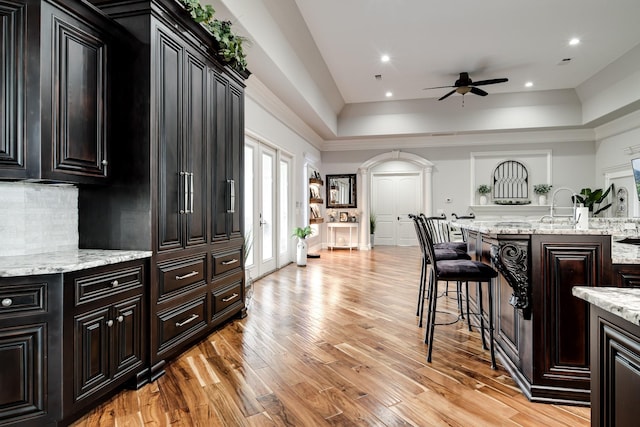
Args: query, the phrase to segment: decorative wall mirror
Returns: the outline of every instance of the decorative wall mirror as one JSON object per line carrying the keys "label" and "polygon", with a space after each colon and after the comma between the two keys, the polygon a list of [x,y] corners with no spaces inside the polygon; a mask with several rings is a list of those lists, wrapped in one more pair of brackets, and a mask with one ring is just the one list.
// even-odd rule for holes
{"label": "decorative wall mirror", "polygon": [[356,199],[357,193],[356,174],[344,174],[340,175],[326,175],[326,208],[357,208],[357,203]]}

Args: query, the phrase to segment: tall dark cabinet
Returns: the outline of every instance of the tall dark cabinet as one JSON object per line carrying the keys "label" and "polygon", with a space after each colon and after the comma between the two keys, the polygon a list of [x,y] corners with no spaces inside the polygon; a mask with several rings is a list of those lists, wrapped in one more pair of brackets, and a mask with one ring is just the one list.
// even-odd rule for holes
{"label": "tall dark cabinet", "polygon": [[110,106],[112,84],[111,77],[116,74],[118,67],[116,55],[127,36],[121,28],[98,11],[78,0],[57,0],[53,2],[38,0],[0,0],[0,44],[3,56],[0,67],[0,179],[26,179],[78,183],[103,183],[109,176],[109,159],[108,142],[112,125]]}
{"label": "tall dark cabinet", "polygon": [[140,1],[93,0],[93,3],[131,32],[138,42],[127,62],[132,66],[118,83],[118,97],[128,105],[116,112],[119,125],[116,133],[111,170],[114,184],[107,188],[81,188],[79,198],[80,245],[85,248],[96,247],[153,251],[150,272],[150,360],[152,380],[162,374],[165,362],[230,318],[245,315],[244,290],[242,219],[244,108],[244,76],[215,60],[214,40],[177,1],[170,0]]}

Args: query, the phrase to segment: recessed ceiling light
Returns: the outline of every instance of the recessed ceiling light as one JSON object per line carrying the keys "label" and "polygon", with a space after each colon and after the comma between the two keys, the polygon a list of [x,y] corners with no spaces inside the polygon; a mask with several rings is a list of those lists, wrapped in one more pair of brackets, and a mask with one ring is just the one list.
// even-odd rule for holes
{"label": "recessed ceiling light", "polygon": [[386,97],[392,97],[393,95],[394,94],[390,91],[387,91],[385,94]]}
{"label": "recessed ceiling light", "polygon": [[533,82],[530,81],[525,83],[525,87],[533,87]]}
{"label": "recessed ceiling light", "polygon": [[580,43],[580,39],[578,38],[572,38],[571,40],[570,38],[569,45],[578,45]]}
{"label": "recessed ceiling light", "polygon": [[388,62],[390,59],[389,55],[385,55],[387,54],[381,56],[381,61],[384,62]]}

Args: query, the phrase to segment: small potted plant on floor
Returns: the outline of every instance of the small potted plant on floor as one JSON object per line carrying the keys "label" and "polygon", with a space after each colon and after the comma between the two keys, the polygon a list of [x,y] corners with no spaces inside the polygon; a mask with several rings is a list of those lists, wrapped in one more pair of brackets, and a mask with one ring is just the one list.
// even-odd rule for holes
{"label": "small potted plant on floor", "polygon": [[306,238],[311,235],[313,231],[309,225],[303,228],[299,227],[294,228],[292,237],[298,237],[297,250],[297,266],[306,266],[307,252],[308,248],[307,247]]}
{"label": "small potted plant on floor", "polygon": [[376,225],[376,216],[372,211],[370,214],[370,244],[372,249],[374,246],[374,236]]}
{"label": "small potted plant on floor", "polygon": [[487,193],[488,195],[491,191],[491,187],[488,185],[483,184],[478,187],[477,191],[480,195],[479,201],[481,206],[482,205],[486,205],[488,200],[487,197]]}
{"label": "small potted plant on floor", "polygon": [[539,205],[546,205],[547,203],[547,195],[551,189],[552,185],[548,184],[538,184],[533,186],[534,193],[539,196],[538,197]]}

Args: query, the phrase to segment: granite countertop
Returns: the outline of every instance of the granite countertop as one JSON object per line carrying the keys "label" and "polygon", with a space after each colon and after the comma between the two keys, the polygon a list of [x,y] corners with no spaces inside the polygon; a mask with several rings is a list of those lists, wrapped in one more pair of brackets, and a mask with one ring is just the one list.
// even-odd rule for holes
{"label": "granite countertop", "polygon": [[149,251],[115,250],[86,249],[48,253],[0,257],[0,277],[11,277],[62,273],[74,271],[150,257],[153,253]]}
{"label": "granite countertop", "polygon": [[579,286],[571,288],[573,295],[586,301],[600,308],[632,323],[636,325],[640,325],[640,288],[593,287],[588,287]]}
{"label": "granite countertop", "polygon": [[489,234],[522,234],[526,235],[537,234],[585,235],[608,235],[612,234],[611,227],[605,223],[590,223],[589,228],[583,229],[577,229],[574,225],[567,222],[560,222],[556,223],[515,219],[515,220],[484,221],[480,220],[466,221],[453,221],[452,225],[458,227],[463,227],[473,231]]}

